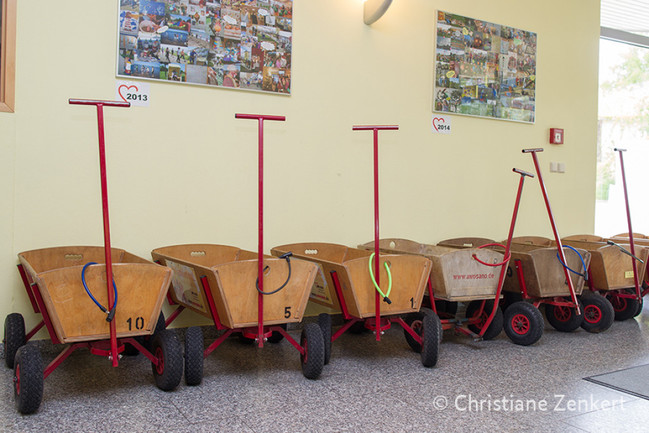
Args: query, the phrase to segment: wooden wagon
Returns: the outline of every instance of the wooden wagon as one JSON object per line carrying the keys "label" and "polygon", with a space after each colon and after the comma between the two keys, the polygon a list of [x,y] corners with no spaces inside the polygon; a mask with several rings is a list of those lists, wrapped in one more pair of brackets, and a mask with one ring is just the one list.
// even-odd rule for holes
{"label": "wooden wagon", "polygon": [[[130,107],[129,102],[76,99],[70,99],[69,103],[75,105],[89,105],[96,108],[99,139],[99,161],[104,239],[104,247],[75,246],[48,248],[19,253],[19,272],[35,313],[42,314],[42,320],[29,333],[25,332],[24,317],[18,313],[9,314],[5,320],[4,335],[7,366],[14,369],[13,382],[17,410],[25,415],[37,411],[42,401],[44,380],[74,351],[81,348],[88,348],[92,354],[107,357],[116,368],[123,352],[140,352],[151,361],[156,385],[166,391],[176,388],[182,377],[182,349],[175,333],[157,327],[162,303],[170,281],[171,271],[119,249],[111,248],[109,223],[103,107]],[[70,343],[44,370],[42,357],[35,345],[25,344],[45,325],[53,344]],[[156,331],[150,342],[143,338],[150,335]]]}
{"label": "wooden wagon", "polygon": [[590,290],[600,293],[610,301],[614,308],[616,320],[625,320],[635,316],[640,313],[642,306],[642,301],[637,299],[636,294],[634,266],[638,274],[637,279],[639,284],[648,279],[649,275],[646,271],[647,261],[649,254],[649,242],[637,239],[634,233],[635,249],[635,257],[631,258],[629,238],[618,235],[610,239],[594,235],[573,235],[561,239],[564,244],[588,250],[592,257],[589,269],[589,278],[588,282]]}
{"label": "wooden wagon", "polygon": [[[330,243],[295,243],[273,247],[271,253],[277,257],[291,251],[294,256],[318,264],[321,284],[315,286],[311,299],[315,302],[340,310],[346,322],[336,333],[330,336],[330,342],[335,340],[353,326],[352,332],[358,332],[364,329],[375,331],[378,341],[382,332],[390,328],[392,323],[396,323],[404,327],[408,341],[415,350],[422,353],[422,363],[426,366],[433,366],[437,360],[440,330],[438,317],[432,314],[425,327],[433,326],[428,333],[424,332],[424,341],[418,341],[409,325],[399,316],[419,312],[431,266],[430,260],[419,256],[386,254],[379,257],[380,272],[379,280],[385,282],[391,280],[393,290],[386,296],[378,296],[372,280],[370,269],[373,258],[373,252]],[[319,321],[327,321],[330,327],[330,317],[324,313],[319,316]],[[323,293],[329,294],[323,299]]]}
{"label": "wooden wagon", "polygon": [[[297,345],[286,332],[287,324],[301,322],[317,271],[315,264],[304,261],[265,256],[263,260],[263,285],[266,289],[259,311],[258,253],[244,250],[232,246],[208,244],[189,244],[157,248],[151,252],[154,260],[172,269],[174,273],[169,293],[173,303],[181,306],[169,320],[173,320],[183,309],[187,308],[212,320],[217,329],[227,330],[203,351],[202,332],[199,337],[193,334],[200,332],[200,328],[194,327],[189,328],[186,340],[186,351],[185,380],[190,385],[198,384],[202,379],[203,359],[216,349],[233,332],[241,333],[242,337],[251,341],[261,336],[267,341],[278,342],[285,337]],[[311,340],[310,349],[324,351],[322,334],[312,335],[311,331],[307,331],[303,339]],[[314,369],[310,365],[303,365],[303,372],[307,378],[316,378],[322,369],[322,365]]]}
{"label": "wooden wagon", "polygon": [[[584,289],[589,265],[592,259],[591,253],[587,250],[563,244],[566,263],[562,262],[558,254],[556,242],[544,237],[534,236],[525,236],[512,239],[512,255],[504,289],[513,298],[527,300],[537,307],[544,303],[547,321],[557,330],[563,332],[571,332],[582,326],[586,331],[595,333],[604,331],[611,326],[614,316],[613,308],[609,301],[601,296],[581,296]],[[569,273],[574,293],[578,298],[579,312],[571,299],[570,286],[567,281],[565,268]],[[530,324],[532,326],[542,328],[542,317],[538,323]]]}
{"label": "wooden wagon", "polygon": [[[394,254],[411,254],[424,256],[432,262],[429,278],[429,305],[439,314],[443,329],[453,329],[476,338],[493,339],[502,331],[503,320],[502,313],[494,299],[499,296],[498,273],[493,267],[504,265],[504,254],[490,249],[482,249],[477,247],[494,242],[480,238],[459,238],[447,241],[447,246],[424,244],[405,239],[391,238],[379,240],[379,251]],[[448,317],[444,316],[437,306],[440,300],[450,303],[467,303],[465,318],[459,319],[455,317],[455,309],[445,311]],[[374,250],[374,241],[358,246],[362,249]],[[475,258],[479,257],[490,266],[481,263]],[[496,313],[491,314],[494,308]]]}
{"label": "wooden wagon", "polygon": [[[34,308],[47,313],[44,317],[46,326],[54,343],[70,343],[109,339],[109,328],[105,313],[98,309],[86,292],[81,278],[83,266],[88,262],[103,263],[88,267],[85,275],[86,283],[99,304],[108,305],[107,298],[103,247],[81,246],[66,246],[26,251],[18,255],[30,294],[30,299],[36,301]],[[119,297],[114,319],[118,338],[149,335],[154,332],[171,278],[171,270],[117,248],[112,248],[113,273]],[[42,300],[43,310],[39,305],[38,299]]]}

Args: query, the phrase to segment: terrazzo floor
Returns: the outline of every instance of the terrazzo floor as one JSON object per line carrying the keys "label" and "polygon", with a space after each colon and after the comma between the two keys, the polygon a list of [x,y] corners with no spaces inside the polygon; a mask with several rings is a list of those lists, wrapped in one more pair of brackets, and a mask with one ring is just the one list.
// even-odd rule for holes
{"label": "terrazzo floor", "polygon": [[[541,340],[533,346],[523,347],[512,344],[503,333],[493,341],[479,342],[446,331],[437,367],[427,369],[422,366],[418,355],[411,351],[398,327],[388,330],[379,343],[371,335],[345,334],[333,344],[331,362],[317,381],[308,380],[302,377],[298,352],[286,341],[260,349],[231,338],[206,359],[203,384],[190,388],[183,383],[174,392],[162,392],[154,386],[150,363],[142,356],[124,358],[116,369],[107,360],[84,351],[76,352],[45,380],[43,401],[38,413],[27,416],[19,415],[14,408],[11,371],[1,364],[0,431],[5,432],[309,432],[598,432],[649,432],[649,401],[584,381],[583,377],[649,363],[649,310],[648,306],[637,319],[616,323],[604,334],[589,334],[581,329],[571,334],[560,333],[548,326]],[[53,359],[59,349],[48,343],[41,343],[45,362]]]}

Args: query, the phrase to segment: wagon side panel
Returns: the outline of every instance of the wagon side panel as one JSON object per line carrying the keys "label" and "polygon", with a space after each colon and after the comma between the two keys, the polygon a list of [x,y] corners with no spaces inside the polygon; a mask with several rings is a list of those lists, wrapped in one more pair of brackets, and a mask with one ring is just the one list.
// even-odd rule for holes
{"label": "wagon side panel", "polygon": [[[312,287],[309,299],[310,301],[334,310],[340,311],[340,304],[337,296],[333,279],[331,273],[335,272],[339,280],[344,297],[352,296],[351,284],[346,269],[342,264],[345,258],[348,247],[341,245],[325,243],[296,243],[274,247],[271,251],[271,255],[278,256],[290,252],[297,258],[315,263],[317,267],[317,274]],[[350,310],[351,314],[355,315],[354,311]],[[352,297],[350,301],[355,305]]]}
{"label": "wagon side panel", "polygon": [[[566,279],[564,269],[557,257],[557,250],[554,248],[540,248],[529,253],[533,258],[538,278],[538,297],[545,297],[566,296],[570,295],[569,287]],[[568,262],[568,266],[575,270],[581,268],[581,262],[575,254],[566,255]],[[580,286],[573,284],[576,294],[580,294],[584,284]],[[585,251],[581,250],[580,253],[585,256]]]}
{"label": "wagon side panel", "polygon": [[450,247],[455,248],[473,248],[492,243],[496,241],[488,238],[476,237],[460,237],[458,238],[447,239],[437,243],[438,246]]}
{"label": "wagon side panel", "polygon": [[[91,246],[63,246],[27,251],[19,254],[19,258],[21,262],[32,275],[57,269],[78,266],[82,266],[89,262],[101,263],[105,263],[105,251],[103,247]],[[111,248],[111,259],[113,263],[119,263],[124,261],[124,257],[125,251],[117,248]]]}
{"label": "wagon side panel", "polygon": [[[222,299],[226,300],[229,313],[232,318],[231,328],[254,326],[258,323],[258,292],[256,286],[258,268],[256,260],[247,260],[224,264],[214,267]],[[291,274],[285,287],[275,293],[263,296],[264,310],[264,324],[268,325],[299,322],[302,318],[308,298],[317,270],[315,265],[301,260],[292,260],[291,265]],[[272,292],[284,284],[289,276],[287,262],[282,259],[265,259],[264,264],[265,269],[263,286],[264,292]]]}
{"label": "wagon side panel", "polygon": [[536,270],[534,261],[529,252],[511,251],[511,257],[506,274],[506,277],[503,286],[504,291],[515,293],[522,293],[523,288],[520,285],[516,268],[516,261],[520,261],[521,263],[523,274],[523,278],[528,294],[535,297],[540,296],[539,285],[539,279]]}
{"label": "wagon side panel", "polygon": [[169,288],[169,294],[174,302],[210,319],[212,318],[210,311],[208,302],[204,294],[201,281],[202,276],[206,278],[220,319],[223,324],[230,323],[231,321],[227,314],[227,310],[219,298],[220,292],[216,289],[218,285],[214,271],[207,267],[163,254],[160,249],[152,252],[152,259],[173,270],[173,276],[171,284]]}
{"label": "wagon side panel", "polygon": [[[388,276],[384,263],[388,263],[392,277],[392,290],[389,296],[391,304],[381,302],[381,314],[388,315],[402,314],[419,310],[423,296],[427,279],[432,265],[430,261],[424,257],[409,255],[385,255],[380,257],[380,287],[386,294],[388,286]],[[375,316],[375,295],[376,291],[370,277],[369,268],[369,258],[361,258],[344,263],[349,273],[360,317],[365,318]]]}
{"label": "wagon side panel", "polygon": [[[64,343],[105,339],[109,337],[109,324],[106,320],[106,315],[94,303],[86,293],[81,280],[81,267],[69,267],[39,274],[38,281],[40,291],[58,337]],[[152,264],[132,264],[120,263],[113,265],[113,272],[118,294],[116,313],[114,318],[118,337],[146,335],[153,333],[165,294],[171,279],[171,270]],[[105,307],[108,302],[107,296],[105,265],[89,266],[86,271],[86,283],[93,296]]]}
{"label": "wagon side panel", "polygon": [[[599,248],[602,258],[608,284],[603,290],[614,290],[631,287],[634,287],[633,265],[630,257],[620,251],[617,246],[606,246]],[[639,281],[642,282],[643,272],[642,265],[638,261],[637,266],[639,273]],[[646,256],[646,251],[635,251],[642,253]],[[625,245],[629,251],[628,245]]]}
{"label": "wagon side panel", "polygon": [[467,301],[477,299],[495,298],[500,267],[492,267],[481,264],[473,258],[474,253],[484,262],[493,264],[502,262],[504,255],[493,250],[483,249],[479,250],[475,249],[461,249],[443,254],[439,259],[441,266],[441,271],[444,276],[445,287],[443,291],[443,299],[451,301]]}

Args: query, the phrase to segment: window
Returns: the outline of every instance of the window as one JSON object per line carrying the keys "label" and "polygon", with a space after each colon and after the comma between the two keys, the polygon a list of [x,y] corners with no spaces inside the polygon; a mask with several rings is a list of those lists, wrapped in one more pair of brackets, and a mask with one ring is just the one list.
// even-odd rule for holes
{"label": "window", "polygon": [[624,161],[633,228],[636,233],[649,234],[649,222],[646,217],[649,212],[649,204],[645,196],[646,182],[644,178],[646,163],[649,159],[649,112],[646,107],[649,102],[649,74],[646,70],[646,66],[649,62],[649,49],[623,42],[601,39],[600,44],[600,82],[598,144],[597,194],[595,224],[595,233],[601,236],[611,236],[621,233],[628,232],[623,188],[618,153],[612,150],[617,147],[629,150],[624,155]]}
{"label": "window", "polygon": [[14,112],[15,59],[16,0],[0,0],[0,112]]}

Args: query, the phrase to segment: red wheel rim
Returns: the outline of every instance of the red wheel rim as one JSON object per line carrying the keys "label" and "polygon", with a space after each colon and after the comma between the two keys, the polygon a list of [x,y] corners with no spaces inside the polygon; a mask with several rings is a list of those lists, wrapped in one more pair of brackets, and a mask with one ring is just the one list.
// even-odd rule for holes
{"label": "red wheel rim", "polygon": [[512,317],[511,322],[511,327],[514,332],[519,335],[523,335],[527,334],[530,330],[531,325],[529,319],[526,315],[522,314],[517,314]]}
{"label": "red wheel rim", "polygon": [[627,306],[627,302],[626,298],[625,298],[613,295],[610,299],[610,301],[614,309],[614,311],[619,312],[626,310]]}
{"label": "red wheel rim", "polygon": [[308,343],[306,339],[302,339],[302,346],[304,350],[304,352],[301,357],[302,359],[302,363],[305,364],[307,363],[308,357]]}
{"label": "red wheel rim", "polygon": [[20,395],[20,366],[21,365],[17,364],[14,378],[15,388],[16,395]]}
{"label": "red wheel rim", "polygon": [[554,306],[553,310],[554,316],[558,321],[562,322],[566,322],[571,318],[572,314],[572,309],[569,308],[564,306]]}
{"label": "red wheel rim", "polygon": [[156,371],[158,375],[162,375],[164,371],[164,358],[162,349],[158,346],[155,351],[155,355],[158,361],[157,365],[156,366]]}
{"label": "red wheel rim", "polygon": [[488,316],[484,310],[480,315],[476,314],[471,318],[474,322],[474,326],[478,327],[478,328],[482,329],[488,318]]}
{"label": "red wheel rim", "polygon": [[602,318],[602,312],[600,308],[595,305],[587,305],[584,310],[584,320],[591,324],[595,324],[599,322]]}

